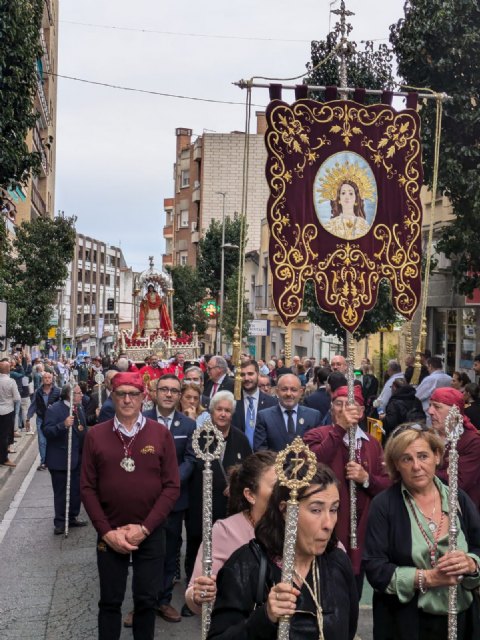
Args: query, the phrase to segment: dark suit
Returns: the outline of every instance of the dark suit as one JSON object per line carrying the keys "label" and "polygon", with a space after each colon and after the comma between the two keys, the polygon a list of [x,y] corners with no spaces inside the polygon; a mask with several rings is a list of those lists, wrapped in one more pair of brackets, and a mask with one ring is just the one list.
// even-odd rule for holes
{"label": "dark suit", "polygon": [[[245,433],[246,430],[245,397],[242,390],[242,399],[236,402],[236,408],[232,420],[232,425],[238,429]],[[264,393],[260,391],[257,406],[255,406],[255,411],[254,415],[257,416],[259,411],[271,407],[278,405],[278,399],[270,395]]]}
{"label": "dark suit", "polygon": [[105,422],[115,417],[115,408],[111,396],[109,396],[102,405],[97,421],[99,423]]}
{"label": "dark suit", "polygon": [[295,434],[289,434],[286,427],[282,406],[280,404],[260,411],[257,415],[254,440],[254,451],[266,449],[278,452],[282,450],[293,441],[295,436],[303,437],[304,433],[321,423],[321,414],[317,410],[298,405],[297,410],[295,429]]}
{"label": "dark suit", "polygon": [[[85,412],[86,413],[87,425],[92,426],[96,424],[97,420],[96,411],[99,405],[98,400],[98,385],[96,385],[90,396]],[[101,391],[102,408],[107,399],[108,399],[107,392],[104,386],[102,384]]]}
{"label": "dark suit", "polygon": [[324,387],[318,389],[305,398],[304,402],[304,406],[315,409],[321,413],[322,419],[329,410],[331,402],[330,397]]}
{"label": "dark suit", "polygon": [[[196,427],[195,421],[175,410],[169,429],[174,441],[181,486],[181,493],[166,521],[164,526],[166,533],[166,550],[164,566],[163,588],[158,601],[159,605],[169,604],[172,598],[173,586],[176,570],[176,560],[182,544],[182,532],[183,518],[188,505],[188,483],[196,462],[196,458],[192,446],[192,435]],[[157,409],[154,408],[143,413],[145,417],[157,421]]]}
{"label": "dark suit", "polygon": [[[218,388],[217,391],[229,391],[233,393],[234,389],[234,379],[227,374]],[[206,382],[204,390],[204,395],[210,398],[214,383],[211,379]]]}
{"label": "dark suit", "polygon": [[[51,477],[54,496],[54,506],[55,510],[54,527],[65,527],[66,489],[67,484],[68,430],[64,424],[65,419],[70,415],[69,407],[62,401],[58,401],[47,409],[42,429],[47,441],[46,461]],[[77,406],[74,414],[75,418],[72,433],[71,467],[70,488],[69,521],[73,520],[80,514],[80,479],[81,455],[86,429],[86,421],[82,406]]]}

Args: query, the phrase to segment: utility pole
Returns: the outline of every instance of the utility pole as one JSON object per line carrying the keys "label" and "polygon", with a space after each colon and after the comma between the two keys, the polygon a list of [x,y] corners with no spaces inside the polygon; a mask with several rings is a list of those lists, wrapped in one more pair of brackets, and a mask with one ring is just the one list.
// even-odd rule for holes
{"label": "utility pole", "polygon": [[224,295],[224,270],[225,266],[224,262],[225,242],[225,204],[226,192],[215,192],[223,197],[222,218],[222,228],[221,251],[221,265],[220,288],[220,307],[219,326],[217,326],[216,343],[216,353],[221,355],[223,332]]}

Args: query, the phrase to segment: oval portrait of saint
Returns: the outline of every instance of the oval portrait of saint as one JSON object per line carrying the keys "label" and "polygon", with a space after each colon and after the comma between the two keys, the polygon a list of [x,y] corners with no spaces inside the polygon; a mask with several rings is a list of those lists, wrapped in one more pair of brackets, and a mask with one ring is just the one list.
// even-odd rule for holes
{"label": "oval portrait of saint", "polygon": [[372,170],[364,158],[357,153],[346,151],[334,154],[327,159],[318,170],[313,187],[313,195],[315,210],[320,223],[324,229],[340,239],[351,240],[363,237],[368,233],[376,215],[378,198],[376,182]]}

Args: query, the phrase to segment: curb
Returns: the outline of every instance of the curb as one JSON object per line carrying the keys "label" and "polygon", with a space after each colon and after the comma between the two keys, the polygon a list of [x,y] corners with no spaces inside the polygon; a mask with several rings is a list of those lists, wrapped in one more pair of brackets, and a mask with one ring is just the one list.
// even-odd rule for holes
{"label": "curb", "polygon": [[14,441],[17,449],[17,452],[13,454],[9,454],[9,459],[17,464],[17,467],[13,468],[0,466],[0,489],[5,485],[11,475],[16,471],[21,460],[30,449],[33,443],[37,447],[38,438],[36,432],[34,436],[26,434],[23,432],[19,432],[23,435]]}

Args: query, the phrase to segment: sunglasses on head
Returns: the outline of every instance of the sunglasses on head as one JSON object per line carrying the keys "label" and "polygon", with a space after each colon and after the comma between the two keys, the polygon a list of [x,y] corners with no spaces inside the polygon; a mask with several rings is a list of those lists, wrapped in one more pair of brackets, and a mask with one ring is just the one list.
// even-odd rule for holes
{"label": "sunglasses on head", "polygon": [[397,436],[401,433],[409,430],[419,432],[426,432],[432,430],[425,424],[414,423],[416,424],[411,424],[401,425],[392,431],[391,437],[393,438]]}

